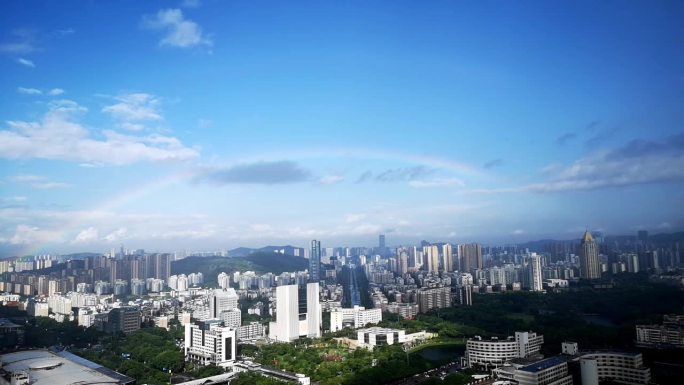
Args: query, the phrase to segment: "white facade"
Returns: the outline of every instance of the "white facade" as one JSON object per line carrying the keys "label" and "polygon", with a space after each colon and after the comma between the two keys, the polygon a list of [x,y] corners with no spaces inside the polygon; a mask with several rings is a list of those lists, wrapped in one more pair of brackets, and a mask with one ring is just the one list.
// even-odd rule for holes
{"label": "white facade", "polygon": [[467,364],[470,368],[474,365],[485,366],[498,366],[502,365],[507,361],[513,358],[525,358],[539,353],[543,342],[543,336],[530,332],[516,332],[515,336],[511,336],[504,340],[495,339],[487,340],[477,337],[468,340],[466,344],[466,356]]}
{"label": "white facade", "polygon": [[356,329],[371,324],[376,324],[382,321],[382,309],[379,308],[375,309],[366,309],[363,307],[356,306],[353,308],[341,308],[333,310],[330,314],[331,323],[330,327],[330,331],[333,332],[341,330],[346,325],[352,325]]}
{"label": "white facade", "polygon": [[217,279],[219,287],[223,289],[226,289],[230,287],[230,276],[224,272],[223,272],[218,275]]}
{"label": "white facade", "polygon": [[541,261],[541,257],[535,253],[533,253],[529,259],[530,289],[532,291],[543,291],[542,270]]}
{"label": "white facade", "polygon": [[227,311],[231,311],[238,307],[238,297],[234,289],[230,288],[225,290],[219,289],[213,291],[209,298],[210,318],[220,318],[222,312]]}
{"label": "white facade", "polygon": [[371,327],[373,328],[362,329],[357,331],[357,341],[359,345],[364,346],[371,347],[389,345],[398,344],[406,342],[405,330],[383,328],[377,327]]}
{"label": "white facade", "polygon": [[306,316],[307,324],[307,328],[306,335],[310,338],[319,338],[321,335],[321,324],[322,320],[319,290],[319,282],[307,283],[307,296],[306,300],[307,308]]}
{"label": "white facade", "polygon": [[221,326],[220,320],[211,320],[209,321],[199,321],[185,325],[185,337],[184,348],[186,360],[192,362],[202,365],[209,365],[211,364],[224,367],[232,365],[236,358],[236,330],[232,328]]}
{"label": "white facade", "polygon": [[293,341],[299,337],[298,298],[298,289],[297,285],[285,285],[276,287],[276,321],[270,323],[269,330],[270,338],[283,342],[289,342]]}
{"label": "white facade", "polygon": [[615,381],[625,384],[634,385],[645,385],[649,383],[651,379],[650,369],[644,366],[643,361],[643,357],[641,353],[612,352],[598,352],[596,353],[587,353],[581,355],[581,359],[588,359],[596,361],[596,369],[598,373],[598,380],[604,380],[610,378]]}
{"label": "white facade", "polygon": [[241,310],[236,308],[231,310],[226,311],[222,311],[219,318],[224,322],[225,326],[236,328],[241,326]]}
{"label": "white facade", "polygon": [[[296,285],[281,285],[276,288],[276,321],[269,324],[269,337],[278,341],[287,342],[293,341],[301,336],[306,336],[312,338],[320,337],[321,333],[321,308],[319,296],[319,282],[308,283],[301,293],[305,298],[300,298],[300,286]],[[300,300],[303,300],[306,308],[300,306]]]}
{"label": "white facade", "polygon": [[554,357],[542,360],[526,365],[508,365],[495,369],[494,373],[499,380],[506,381],[510,381],[519,385],[573,385],[573,379],[568,369],[567,358],[562,357]]}

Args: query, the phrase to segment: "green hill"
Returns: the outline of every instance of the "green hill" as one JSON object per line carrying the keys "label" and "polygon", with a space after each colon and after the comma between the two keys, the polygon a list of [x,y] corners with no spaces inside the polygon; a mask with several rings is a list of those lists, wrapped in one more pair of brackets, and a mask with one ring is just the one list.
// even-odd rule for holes
{"label": "green hill", "polygon": [[304,258],[285,254],[258,252],[245,257],[190,257],[177,261],[171,262],[171,274],[187,274],[199,272],[203,273],[205,285],[213,285],[217,283],[217,277],[219,273],[224,272],[247,271],[251,270],[260,274],[271,272],[275,274],[279,274],[286,271],[298,271],[305,270],[308,266],[308,260]]}

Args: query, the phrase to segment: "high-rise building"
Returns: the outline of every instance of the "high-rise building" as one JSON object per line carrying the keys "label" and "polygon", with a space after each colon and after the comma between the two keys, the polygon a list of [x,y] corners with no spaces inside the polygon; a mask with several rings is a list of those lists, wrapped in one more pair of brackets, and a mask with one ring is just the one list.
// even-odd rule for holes
{"label": "high-rise building", "polygon": [[209,297],[210,317],[218,319],[221,318],[221,313],[227,311],[228,311],[238,308],[238,297],[234,289],[230,288],[225,290],[221,289],[217,289],[212,292]]}
{"label": "high-rise building", "polygon": [[311,253],[309,259],[309,282],[320,282],[320,272],[321,250],[321,246],[320,241],[312,240],[311,243]]}
{"label": "high-rise building", "polygon": [[447,286],[448,287],[423,288],[419,289],[416,294],[417,301],[419,308],[419,312],[424,313],[432,309],[446,308],[451,307],[451,288]]}
{"label": "high-rise building", "polygon": [[306,289],[306,307],[307,337],[312,338],[319,338],[321,335],[321,329],[322,319],[319,290],[319,284],[317,281],[312,283],[308,283]]}
{"label": "high-rise building", "polygon": [[276,321],[269,324],[269,337],[278,341],[285,342],[289,342],[293,341],[301,336],[305,336],[313,338],[320,337],[322,317],[319,295],[319,282],[309,282],[306,286],[290,285],[281,285],[276,288]]}
{"label": "high-rise building", "polygon": [[442,246],[442,260],[443,270],[446,272],[454,272],[453,253],[452,245],[448,243],[447,243]]}
{"label": "high-rise building", "polygon": [[601,268],[599,258],[599,253],[598,246],[594,240],[590,232],[586,230],[580,246],[580,278],[589,280],[598,279],[601,277]]}
{"label": "high-rise building", "polygon": [[481,245],[476,243],[471,244],[462,244],[458,246],[459,252],[458,251],[461,272],[471,272],[477,269],[483,269],[483,261]]}
{"label": "high-rise building", "polygon": [[532,291],[543,291],[542,279],[542,275],[541,256],[537,255],[536,253],[532,253],[528,260],[528,268],[530,287],[529,289]]}
{"label": "high-rise building", "polygon": [[382,235],[379,235],[379,247],[380,251],[383,251],[386,247],[386,239],[384,234],[380,234]]}
{"label": "high-rise building", "polygon": [[430,245],[432,246],[427,246],[423,247],[423,251],[425,260],[425,264],[428,272],[439,273],[439,250],[438,246]]}
{"label": "high-rise building", "polygon": [[282,285],[276,287],[276,321],[270,323],[269,330],[270,338],[283,342],[289,342],[293,341],[299,337],[298,285]]}
{"label": "high-rise building", "polygon": [[402,251],[399,255],[398,264],[398,272],[401,276],[402,275],[406,274],[408,271],[409,262],[409,257],[407,252],[406,251]]}
{"label": "high-rise building", "polygon": [[217,279],[219,287],[223,289],[226,289],[230,287],[230,276],[224,272],[222,272],[218,275]]}

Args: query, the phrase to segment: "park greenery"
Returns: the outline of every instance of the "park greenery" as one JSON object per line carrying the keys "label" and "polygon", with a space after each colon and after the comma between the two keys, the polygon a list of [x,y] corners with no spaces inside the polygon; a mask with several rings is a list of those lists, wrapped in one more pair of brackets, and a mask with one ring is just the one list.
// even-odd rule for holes
{"label": "park greenery", "polygon": [[[407,351],[398,346],[379,347],[372,351],[364,349],[350,349],[336,341],[337,337],[356,338],[355,330],[347,329],[334,333],[327,333],[320,339],[302,339],[290,344],[239,345],[239,355],[267,366],[306,375],[321,385],[372,384],[388,383],[438,367],[463,355],[466,339],[475,335],[505,337],[519,330],[529,330],[545,335],[544,354],[558,354],[561,341],[577,341],[582,349],[605,348],[633,348],[634,324],[659,322],[662,314],[680,313],[684,306],[684,298],[678,288],[649,282],[646,276],[633,275],[628,279],[618,276],[611,289],[582,286],[555,293],[512,292],[474,295],[473,306],[459,306],[431,311],[409,320],[385,312],[381,326],[402,329],[409,333],[425,330],[440,336]],[[138,383],[167,384],[172,375],[180,374],[188,378],[201,378],[222,373],[222,369],[215,367],[197,367],[185,362],[181,348],[184,329],[175,321],[169,330],[147,327],[128,335],[106,335],[92,328],[79,327],[75,322],[59,323],[51,319],[26,317],[26,313],[11,307],[0,307],[0,315],[24,326],[25,348],[61,347],[136,379]],[[281,382],[255,375],[241,374],[233,383],[240,385],[275,385]],[[466,374],[424,379],[424,383],[462,385],[470,379]],[[674,360],[675,356],[645,351],[645,358],[647,362]],[[682,365],[680,352],[676,361]]]}

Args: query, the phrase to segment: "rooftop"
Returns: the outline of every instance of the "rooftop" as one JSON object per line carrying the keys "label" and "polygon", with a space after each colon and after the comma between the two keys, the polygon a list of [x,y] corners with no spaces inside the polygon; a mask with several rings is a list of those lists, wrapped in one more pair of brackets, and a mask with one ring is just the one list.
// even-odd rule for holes
{"label": "rooftop", "polygon": [[558,357],[553,357],[539,361],[535,363],[520,369],[520,370],[532,373],[535,373],[567,362],[567,358],[562,356],[556,356]]}
{"label": "rooftop", "polygon": [[29,350],[5,354],[0,357],[2,364],[2,369],[7,372],[14,372],[23,371],[29,374],[32,385],[64,385],[76,383],[99,384],[132,384],[135,380],[97,364],[67,352],[60,352],[56,353],[46,350]]}

